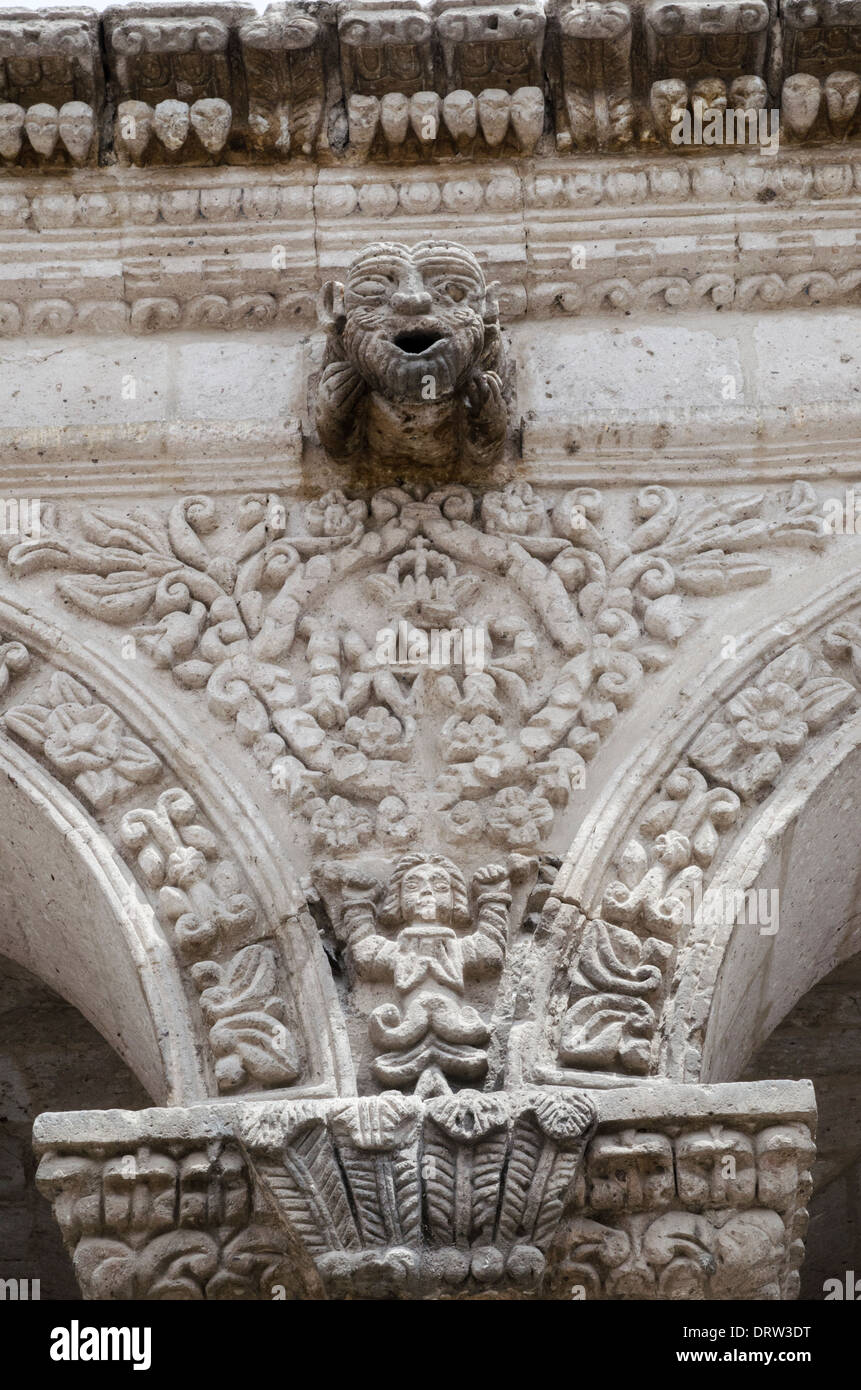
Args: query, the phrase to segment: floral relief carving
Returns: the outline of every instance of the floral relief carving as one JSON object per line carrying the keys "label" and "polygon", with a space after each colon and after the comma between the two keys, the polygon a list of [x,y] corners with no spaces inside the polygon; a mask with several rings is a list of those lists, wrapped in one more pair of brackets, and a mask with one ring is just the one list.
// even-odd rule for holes
{"label": "floral relief carving", "polygon": [[[285,987],[276,945],[254,940],[262,934],[256,904],[244,888],[237,865],[221,854],[214,834],[201,823],[194,799],[180,788],[172,788],[159,795],[154,809],[133,809],[121,820],[120,835],[146,885],[155,893],[158,916],[172,936],[181,960],[188,964],[190,977],[200,994],[200,1010],[208,1031],[217,1085],[221,1091],[289,1085],[298,1078],[301,1069],[297,1043],[286,1019]],[[223,955],[222,961],[200,958],[213,950]]]}
{"label": "floral relief carving", "polygon": [[[531,852],[552,833],[555,816],[584,785],[587,762],[695,621],[697,601],[768,580],[768,548],[823,543],[813,490],[800,483],[785,497],[744,492],[716,501],[678,498],[658,485],[641,490],[625,539],[605,526],[603,498],[588,487],[543,497],[525,482],[477,495],[462,486],[381,489],[367,500],[335,491],[289,507],[276,496],[248,495],[234,514],[205,497],[188,497],[163,516],[154,511],[93,509],[82,517],[80,536],[46,517],[40,537],[10,545],[8,560],[13,575],[60,568],[59,592],[85,614],[129,628],[146,654],[187,690],[200,690],[211,713],[235,723],[237,734],[309,827],[311,841],[331,853],[354,853],[381,837],[391,840],[395,798],[453,845],[487,834],[499,847]],[[439,762],[427,764],[429,734]]]}
{"label": "floral relief carving", "polygon": [[126,814],[119,829],[123,843],[136,854],[137,865],[149,886],[156,891],[160,917],[173,930],[181,956],[188,958],[204,950],[224,946],[256,923],[257,911],[252,899],[241,890],[237,866],[220,855],[214,834],[197,820],[197,808],[191,795],[176,787],[160,794],[154,809],[137,809]]}
{"label": "floral relief carving", "polygon": [[691,761],[713,777],[725,781],[746,798],[775,782],[785,762],[799,751],[811,733],[815,733],[851,703],[857,694],[855,685],[835,674],[827,660],[816,660],[805,647],[798,645],[787,650],[768,664],[752,683],[727,703],[720,719],[710,722],[688,751]]}
{"label": "floral relief carving", "polygon": [[661,1013],[679,954],[693,925],[701,920],[709,882],[725,838],[742,817],[744,804],[767,792],[810,737],[857,707],[861,670],[858,624],[850,618],[824,631],[812,649],[796,643],[768,662],[749,684],[725,702],[717,716],[693,740],[682,763],[666,780],[641,817],[638,834],[628,841],[616,863],[617,878],[605,884],[598,917],[580,922],[568,974],[568,1005],[562,1022],[559,1055],[564,1064],[577,1069],[644,1075],[658,1070]]}
{"label": "floral relief carving", "polygon": [[42,755],[51,767],[63,777],[71,780],[93,808],[101,811],[138,788],[159,778],[162,768],[160,760],[142,741],[132,735],[115,712],[100,702],[77,680],[65,673],[55,672],[46,685],[36,688],[27,702],[9,708],[3,717],[5,727]]}
{"label": "floral relief carving", "polygon": [[[195,991],[213,1058],[216,1084],[223,1091],[291,1085],[301,1073],[301,1056],[288,1018],[287,987],[278,944],[259,940],[266,930],[234,860],[224,855],[215,834],[203,824],[195,801],[184,789],[175,786],[159,793],[153,806],[128,810],[119,821],[118,840],[130,857],[142,887],[153,894],[156,913]],[[81,682],[63,672],[52,672],[47,681],[34,687],[25,703],[11,705],[2,716],[3,726],[36,751],[63,780],[69,780],[98,816],[164,776],[162,761],[131,733],[116,713],[94,696]],[[30,653],[20,642],[0,645],[0,661],[6,658],[7,683],[31,669]],[[200,959],[213,952],[219,959]]]}
{"label": "floral relief carving", "polygon": [[[819,548],[826,540],[813,488],[680,497],[658,484],[608,503],[594,488],[540,490],[520,481],[481,493],[459,484],[391,486],[360,496],[334,489],[308,501],[254,493],[235,506],[203,496],[187,497],[168,510],[90,511],[77,526],[46,514],[40,536],[7,547],[12,576],[59,569],[60,595],[87,615],[129,629],[145,655],[219,719],[229,722],[289,814],[297,858],[353,1031],[361,1083],[437,1094],[498,1075],[525,943],[551,893],[547,866],[565,837],[562,815],[587,783],[588,763],[713,599],[768,580],[773,556],[786,546]],[[575,928],[565,1004],[556,1018],[559,1058],[576,1073],[648,1075],[655,1065],[661,1018],[689,906],[747,792],[741,756],[723,771],[696,740],[685,765],[667,781],[648,824],[624,851],[598,911]],[[279,947],[269,941],[232,862],[218,851],[192,804],[174,789],[123,820],[122,833],[198,992],[221,1089],[292,1084],[300,1069],[296,1041],[277,1000],[286,1001]],[[839,674],[797,653],[783,656],[716,719],[723,741],[775,737],[780,760],[790,757],[800,729],[774,720],[772,705],[813,730],[843,710],[854,691]],[[395,903],[389,887],[401,876],[430,879],[427,904]],[[500,861],[487,867],[487,845]]]}

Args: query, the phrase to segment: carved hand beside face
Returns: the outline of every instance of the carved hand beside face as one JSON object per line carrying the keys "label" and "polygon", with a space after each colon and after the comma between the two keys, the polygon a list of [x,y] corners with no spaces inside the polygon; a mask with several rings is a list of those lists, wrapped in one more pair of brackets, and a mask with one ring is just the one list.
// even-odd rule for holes
{"label": "carved hand beside face", "polygon": [[392,410],[389,417],[396,432],[399,409],[405,422],[415,425],[415,408],[427,408],[428,429],[442,429],[445,417],[453,434],[476,425],[485,431],[480,445],[487,446],[489,422],[495,439],[503,439],[507,416],[500,377],[493,371],[498,353],[497,309],[492,287],[489,291],[479,264],[468,250],[449,242],[424,242],[411,249],[398,244],[377,244],[362,252],[350,268],[346,284],[330,283],[324,291],[322,317],[330,332],[329,359],[320,384],[317,413],[321,439],[333,454],[346,449],[348,434],[357,446],[363,398],[373,395]]}

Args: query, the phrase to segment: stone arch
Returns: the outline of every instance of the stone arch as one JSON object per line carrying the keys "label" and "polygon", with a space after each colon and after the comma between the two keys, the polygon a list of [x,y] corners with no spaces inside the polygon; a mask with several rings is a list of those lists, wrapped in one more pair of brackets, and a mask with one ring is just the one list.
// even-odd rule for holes
{"label": "stone arch", "polygon": [[[89,925],[68,933],[76,949],[67,951],[59,925],[44,932],[40,949],[0,937],[0,949],[71,1001],[117,1048],[157,1103],[191,1103],[215,1093],[211,1062],[174,950],[153,909],[153,898],[121,836],[122,814],[137,807],[133,796],[104,816],[91,815],[62,781],[8,736],[0,738],[0,753],[7,776],[0,794],[19,797],[18,804],[9,803],[9,823],[23,836],[17,859],[29,862],[43,833],[63,847],[62,873],[54,874],[57,882],[76,884],[75,905],[94,894],[105,911]],[[299,1008],[304,1066],[300,1089],[350,1094],[355,1085],[343,1026],[325,956],[279,831],[264,819],[240,777],[219,761],[206,741],[206,730],[194,728],[182,711],[133,679],[126,663],[104,645],[59,625],[48,610],[6,594],[0,601],[0,631],[46,663],[46,672],[65,672],[117,713],[135,737],[155,751],[163,764],[165,795],[189,794],[201,820],[210,827],[219,851],[234,861],[254,903],[262,931],[277,943],[292,983],[292,997]],[[123,980],[136,995],[139,1036],[123,1038]],[[37,908],[50,893],[34,872],[32,891],[15,884],[15,900]],[[103,952],[125,954],[122,961],[106,960]],[[86,970],[87,958],[97,962],[96,972]]]}
{"label": "stone arch", "polygon": [[[801,766],[780,786],[776,797],[751,826],[720,874],[722,880],[746,891],[775,893],[780,918],[776,931],[738,924],[713,938],[696,968],[693,961],[676,994],[676,1015],[668,1042],[667,1067],[676,1079],[714,1081],[739,1078],[751,1058],[801,997],[861,949],[861,863],[858,856],[858,827],[861,810],[861,716],[856,716],[830,738],[813,765]],[[708,998],[710,1006],[703,1022],[694,1021]],[[691,1034],[701,1041],[701,1048],[691,1045]]]}
{"label": "stone arch", "polygon": [[817,1116],[816,1154],[804,1266],[801,1270],[801,1299],[821,1300],[833,1289],[836,1275],[846,1289],[844,1272],[861,1268],[861,1203],[859,1199],[859,1177],[861,1173],[861,1117],[856,1103],[861,1062],[861,1012],[858,1007],[861,990],[861,951],[825,976],[794,1005],[748,1062],[744,1081],[773,1082],[786,1077],[803,1076],[811,1079],[816,1090]]}
{"label": "stone arch", "polygon": [[[643,815],[666,791],[667,779],[680,769],[702,783],[702,796],[721,793],[712,777],[710,791],[690,752],[737,693],[749,687],[782,653],[812,648],[838,624],[846,624],[861,591],[857,576],[825,585],[812,599],[789,608],[779,592],[767,607],[767,615],[731,664],[718,658],[689,681],[652,729],[633,742],[633,752],[619,763],[582,822],[558,874],[521,983],[520,1022],[511,1031],[510,1062],[513,1073],[559,1083],[616,1086],[639,1078],[612,1067],[567,1071],[556,1056],[553,1035],[566,1008],[570,978],[577,969],[590,923],[606,914],[608,891],[632,912],[639,896],[644,913],[668,911],[662,895],[674,891],[674,870],[663,869],[653,843],[647,851],[636,839]],[[852,868],[834,891],[833,923],[802,950],[806,909],[800,898],[780,949],[789,958],[779,992],[733,1061],[720,1066],[712,1055],[713,1039],[739,1036],[720,1001],[735,997],[729,978],[719,999],[715,991],[735,923],[706,919],[690,931],[672,962],[655,1028],[650,1062],[636,1069],[641,1080],[656,1076],[675,1081],[718,1081],[738,1078],[748,1057],[802,993],[857,948],[857,869]],[[735,804],[725,842],[714,861],[713,887],[729,892],[801,881],[798,852],[811,835],[829,835],[828,853],[807,897],[812,902],[835,852],[850,861],[857,816],[857,751],[861,738],[861,717],[857,714],[817,736],[813,747],[781,766],[769,789],[741,798],[729,787],[722,789]],[[847,776],[853,789],[847,800],[840,790]],[[629,920],[620,910],[616,923]]]}
{"label": "stone arch", "polygon": [[0,854],[4,903],[0,921],[0,952],[29,970],[72,1004],[109,1041],[157,1103],[200,1100],[206,1093],[177,967],[147,905],[142,902],[130,874],[106,836],[81,809],[73,797],[9,739],[0,741],[0,816],[5,828]]}

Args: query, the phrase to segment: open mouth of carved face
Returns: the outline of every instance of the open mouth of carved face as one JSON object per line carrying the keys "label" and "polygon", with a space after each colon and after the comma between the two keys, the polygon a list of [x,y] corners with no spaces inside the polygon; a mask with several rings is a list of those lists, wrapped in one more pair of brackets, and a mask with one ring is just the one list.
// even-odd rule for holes
{"label": "open mouth of carved face", "polygon": [[412,356],[420,355],[428,351],[443,339],[443,334],[433,331],[409,331],[397,334],[392,341],[394,346],[406,354]]}

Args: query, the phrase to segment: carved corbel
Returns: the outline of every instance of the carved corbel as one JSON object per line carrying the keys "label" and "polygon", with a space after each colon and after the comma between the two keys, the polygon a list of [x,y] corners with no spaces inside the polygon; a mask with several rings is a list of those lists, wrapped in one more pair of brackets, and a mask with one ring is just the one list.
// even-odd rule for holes
{"label": "carved corbel", "polygon": [[243,20],[238,30],[248,89],[248,132],[252,146],[282,159],[292,152],[309,156],[314,153],[322,126],[327,92],[323,58],[324,40],[321,25],[313,16],[296,8],[270,7],[264,14]]}
{"label": "carved corbel", "polygon": [[60,12],[26,14],[19,12],[0,16],[0,102],[11,102],[26,108],[41,102],[58,108],[69,102],[82,102],[99,111],[104,87],[99,46],[99,17],[90,9],[71,8]]}
{"label": "carved corbel", "polygon": [[507,429],[507,377],[494,291],[471,252],[452,243],[421,242],[411,249],[395,243],[370,246],[353,261],[345,286],[334,281],[325,287],[321,301],[321,319],[328,332],[326,359],[317,391],[316,417],[321,443],[336,460],[346,462],[362,457],[390,464],[401,462],[448,467],[457,461],[487,465],[500,453]]}
{"label": "carved corbel", "polygon": [[741,74],[764,76],[770,28],[774,13],[774,0],[744,0],[739,4],[726,3],[715,5],[706,0],[647,0],[644,12],[644,22],[648,68],[652,81],[679,77],[687,81],[717,77],[729,82]]}
{"label": "carved corbel", "polygon": [[438,0],[436,31],[443,51],[446,90],[465,89],[476,94],[483,89],[500,89],[511,92],[522,86],[541,86],[543,82],[542,56],[545,24],[544,7],[535,0],[520,3],[510,0],[501,5],[481,5],[469,0]]}
{"label": "carved corbel", "polygon": [[600,4],[593,0],[561,0],[555,10],[555,24],[558,28],[559,59],[554,83],[557,120],[557,148],[562,151],[570,147],[603,149],[624,147],[632,141],[634,134],[634,113],[630,59],[632,22],[629,6],[623,3]]}
{"label": "carved corbel", "polygon": [[[238,102],[228,50],[235,7],[217,4],[198,13],[176,5],[143,8],[132,16],[124,6],[105,11],[104,26],[108,72],[118,106],[117,141],[120,153],[141,158],[145,149],[153,162],[206,162],[225,148]],[[131,111],[129,103],[143,103],[155,111],[152,126],[156,141],[149,144],[134,124],[141,110]]]}

